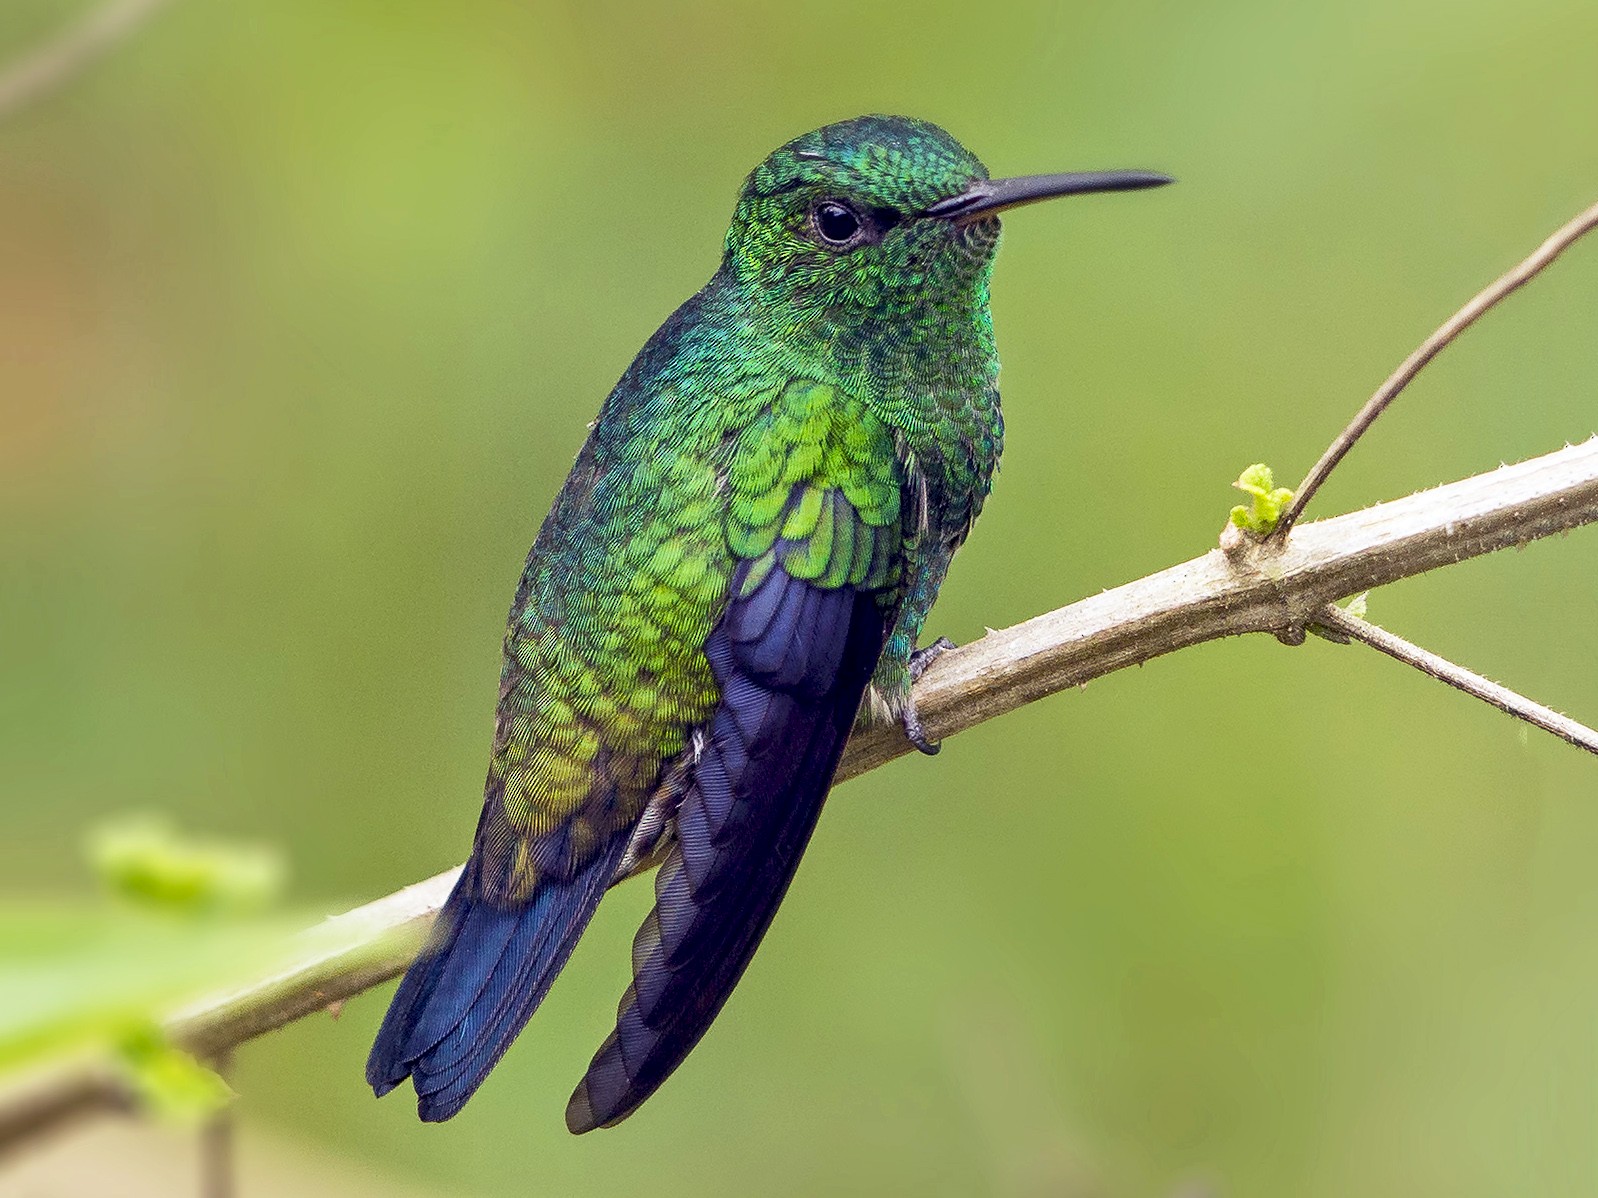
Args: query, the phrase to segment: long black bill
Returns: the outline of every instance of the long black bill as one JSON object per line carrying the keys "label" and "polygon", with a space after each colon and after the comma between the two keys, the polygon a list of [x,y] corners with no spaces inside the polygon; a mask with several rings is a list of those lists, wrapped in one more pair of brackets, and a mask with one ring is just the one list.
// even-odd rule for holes
{"label": "long black bill", "polygon": [[961,193],[936,202],[923,211],[923,215],[961,221],[1019,206],[1061,196],[1099,192],[1139,190],[1161,186],[1174,182],[1170,176],[1148,171],[1125,170],[1039,175],[977,181]]}

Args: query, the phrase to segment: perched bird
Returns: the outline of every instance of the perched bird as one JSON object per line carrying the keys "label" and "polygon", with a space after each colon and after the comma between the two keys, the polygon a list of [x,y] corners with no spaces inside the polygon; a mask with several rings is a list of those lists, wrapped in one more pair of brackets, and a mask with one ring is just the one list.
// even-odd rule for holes
{"label": "perched bird", "polygon": [[421,1119],[439,1122],[458,1113],[538,1007],[610,885],[657,865],[654,908],[637,934],[616,1025],[569,1101],[566,1123],[575,1134],[624,1120],[664,1082],[701,1038],[749,963],[800,862],[856,716],[898,721],[916,747],[932,753],[911,698],[911,682],[949,642],[916,649],[924,619],[989,490],[1003,440],[988,286],[1004,209],[1054,196],[1153,187],[1171,180],[1143,171],[991,178],[980,161],[937,125],[903,117],[866,116],[809,132],[774,151],[744,182],[716,274],[652,336],[610,394],[530,552],[509,617],[491,763],[471,856],[426,946],[395,994],[370,1055],[366,1077],[379,1096],[411,1077]]}

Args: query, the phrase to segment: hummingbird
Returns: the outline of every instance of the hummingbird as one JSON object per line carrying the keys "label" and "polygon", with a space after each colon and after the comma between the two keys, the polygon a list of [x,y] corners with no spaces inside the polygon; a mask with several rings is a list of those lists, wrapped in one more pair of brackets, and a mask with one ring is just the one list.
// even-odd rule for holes
{"label": "hummingbird", "polygon": [[468,1101],[540,1005],[609,887],[654,867],[654,907],[638,931],[616,1022],[569,1101],[565,1122],[574,1134],[620,1123],[660,1087],[704,1035],[753,957],[796,871],[856,720],[897,722],[917,749],[936,753],[918,717],[910,685],[951,642],[919,647],[924,619],[990,491],[1004,436],[989,295],[1002,211],[1053,197],[1156,187],[1172,180],[1151,171],[1107,171],[991,179],[982,162],[939,126],[909,117],[871,115],[824,126],[775,149],[744,181],[717,271],[649,339],[608,396],[528,555],[509,615],[488,778],[470,857],[425,946],[396,991],[369,1056],[366,1079],[379,1097],[410,1077],[423,1121],[448,1120]]}

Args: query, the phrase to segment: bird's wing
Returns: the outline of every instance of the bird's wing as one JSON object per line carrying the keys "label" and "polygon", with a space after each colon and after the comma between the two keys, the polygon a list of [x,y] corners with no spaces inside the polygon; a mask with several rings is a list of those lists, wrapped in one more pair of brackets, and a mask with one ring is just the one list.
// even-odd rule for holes
{"label": "bird's wing", "polygon": [[902,473],[891,438],[863,407],[830,388],[794,383],[774,410],[775,426],[748,429],[725,476],[729,495],[727,541],[734,559],[727,604],[704,648],[721,698],[699,731],[702,745],[675,818],[675,842],[655,879],[656,905],[634,940],[634,978],[619,1006],[617,1027],[599,1051],[567,1108],[567,1125],[576,1133],[621,1121],[656,1090],[703,1035],[740,977],[773,917],[811,834],[857,710],[894,618],[902,564]]}
{"label": "bird's wing", "polygon": [[702,643],[724,604],[730,560],[713,513],[717,480],[713,463],[643,445],[633,461],[602,441],[604,428],[585,446],[531,552],[507,633],[493,755],[471,858],[425,949],[398,989],[369,1057],[367,1079],[380,1095],[411,1076],[424,1120],[447,1120],[466,1102],[531,1016],[566,961],[610,881],[665,764],[682,751],[691,727],[704,719],[716,698]]}

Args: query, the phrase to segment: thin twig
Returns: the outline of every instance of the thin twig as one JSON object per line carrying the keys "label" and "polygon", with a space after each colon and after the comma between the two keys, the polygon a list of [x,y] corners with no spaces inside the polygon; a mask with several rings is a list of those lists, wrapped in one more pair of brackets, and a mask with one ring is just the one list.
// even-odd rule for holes
{"label": "thin twig", "polygon": [[1500,710],[1547,731],[1577,747],[1598,755],[1598,732],[1486,678],[1415,645],[1336,606],[1328,605],[1316,617],[1317,624],[1365,644],[1434,678],[1488,703]]}
{"label": "thin twig", "polygon": [[1528,257],[1475,296],[1412,352],[1376,391],[1325,452],[1296,490],[1293,500],[1270,535],[1272,539],[1284,540],[1311,498],[1360,437],[1423,368],[1481,316],[1532,279],[1554,261],[1563,251],[1598,225],[1598,203],[1593,204],[1550,236]]}
{"label": "thin twig", "polygon": [[[200,1132],[201,1198],[233,1198],[236,1193],[235,1146],[235,1104],[231,1102],[209,1119]],[[212,1069],[225,1080],[231,1080],[232,1048],[225,1048],[212,1058]]]}
{"label": "thin twig", "polygon": [[[1193,644],[1251,632],[1301,635],[1305,625],[1325,622],[1327,604],[1366,589],[1598,521],[1598,437],[1583,444],[1355,513],[1307,524],[1286,544],[1243,542],[1040,616],[945,654],[915,686],[917,703],[929,736],[945,738],[1022,705]],[[459,873],[452,869],[334,918],[308,933],[288,965],[226,993],[199,1001],[168,1020],[164,1027],[174,1043],[203,1058],[335,1004],[395,976],[407,966]],[[0,1092],[0,1153],[20,1139],[115,1096],[91,1059],[48,1070]],[[896,726],[859,731],[850,741],[838,780],[854,777],[910,751]]]}
{"label": "thin twig", "polygon": [[50,41],[0,70],[0,119],[5,119],[31,102],[53,91],[83,72],[115,45],[129,36],[169,0],[107,0]]}

